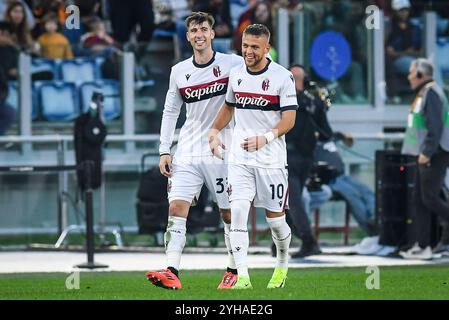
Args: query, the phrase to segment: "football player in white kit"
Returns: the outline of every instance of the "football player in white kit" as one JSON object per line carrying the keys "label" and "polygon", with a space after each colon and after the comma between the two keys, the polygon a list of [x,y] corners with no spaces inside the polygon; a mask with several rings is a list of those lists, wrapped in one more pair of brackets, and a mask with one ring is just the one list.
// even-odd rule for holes
{"label": "football player in white kit", "polygon": [[238,281],[231,289],[248,289],[252,288],[248,272],[247,257],[249,242],[247,224],[251,202],[257,207],[265,208],[267,222],[271,230],[273,240],[277,248],[277,263],[272,277],[268,284],[267,288],[282,288],[285,284],[288,268],[288,251],[291,239],[291,230],[286,222],[284,209],[288,204],[288,186],[285,135],[295,124],[296,111],[298,108],[293,76],[287,69],[272,61],[266,56],[270,48],[269,43],[270,33],[266,26],[259,24],[252,24],[245,29],[242,39],[242,51],[245,64],[231,69],[225,105],[221,108],[209,133],[209,142],[212,153],[222,159],[221,150],[225,145],[219,137],[219,132],[226,127],[234,115],[235,125],[228,161],[228,185],[230,197],[232,217],[230,233],[230,240],[238,272]]}
{"label": "football player in white kit", "polygon": [[[228,251],[228,267],[219,286],[219,290],[229,288],[237,281],[237,273],[229,238],[230,220],[230,207],[226,191],[227,177],[227,168],[224,162],[216,158],[211,154],[208,142],[208,131],[225,99],[228,83],[229,73],[233,66],[244,65],[243,59],[237,55],[214,52],[212,46],[214,18],[210,15],[202,12],[195,12],[186,19],[187,38],[193,48],[193,57],[185,60],[172,67],[169,86],[163,112],[160,141],[160,172],[169,179],[168,184],[169,215],[167,229],[164,235],[167,263],[167,270],[151,271],[146,274],[149,281],[157,286],[169,289],[182,289],[178,273],[182,251],[186,241],[186,222],[191,204],[197,200],[204,182],[217,203],[224,223],[225,241]],[[172,160],[170,150],[172,145],[177,120],[183,103],[186,103],[186,120],[180,132],[176,152]],[[221,137],[226,140],[225,134]]]}

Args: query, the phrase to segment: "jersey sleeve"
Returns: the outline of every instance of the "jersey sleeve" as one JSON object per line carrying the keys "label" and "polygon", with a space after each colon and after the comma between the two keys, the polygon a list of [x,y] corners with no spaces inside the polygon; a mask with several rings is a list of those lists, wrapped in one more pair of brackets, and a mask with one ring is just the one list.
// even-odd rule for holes
{"label": "jersey sleeve", "polygon": [[166,96],[163,113],[161,127],[160,135],[160,139],[159,154],[170,154],[170,149],[173,142],[176,125],[180,112],[183,101],[178,89],[175,79],[175,72],[174,68],[172,68],[170,76],[169,88]]}
{"label": "jersey sleeve", "polygon": [[236,101],[235,100],[235,95],[232,86],[233,73],[231,69],[231,71],[229,77],[227,90],[226,94],[225,103],[230,106],[234,106]]}
{"label": "jersey sleeve", "polygon": [[280,105],[281,111],[293,110],[297,110],[298,108],[297,98],[293,75],[289,72],[286,75],[280,90]]}

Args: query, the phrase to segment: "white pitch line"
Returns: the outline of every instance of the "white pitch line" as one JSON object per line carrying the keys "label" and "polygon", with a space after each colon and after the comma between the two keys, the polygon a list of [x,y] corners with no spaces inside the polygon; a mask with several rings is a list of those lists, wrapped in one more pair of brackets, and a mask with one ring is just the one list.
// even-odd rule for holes
{"label": "white pitch line", "polygon": [[[13,273],[56,272],[70,273],[78,269],[73,266],[86,262],[86,254],[69,252],[0,252],[0,274]],[[290,260],[290,268],[340,267],[387,266],[423,265],[449,263],[449,258],[430,260],[432,261],[406,260],[373,256],[345,255],[331,255],[325,254],[313,256],[303,260]],[[102,269],[96,271],[145,271],[165,268],[165,255],[161,253],[96,253],[95,262],[107,264],[110,268]],[[226,254],[197,254],[189,253],[183,255],[181,261],[181,270],[190,270],[225,269],[228,259]],[[249,268],[273,268],[276,259],[267,254],[249,254],[248,259]]]}

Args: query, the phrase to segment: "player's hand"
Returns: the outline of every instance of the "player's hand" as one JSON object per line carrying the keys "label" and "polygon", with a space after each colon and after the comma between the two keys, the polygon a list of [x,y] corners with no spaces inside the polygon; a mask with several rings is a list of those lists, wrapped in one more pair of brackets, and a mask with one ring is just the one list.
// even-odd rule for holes
{"label": "player's hand", "polygon": [[208,138],[210,149],[213,155],[218,158],[222,160],[223,160],[223,158],[218,149],[219,145],[224,150],[226,149],[224,144],[223,144],[218,136],[218,133],[219,131],[215,129],[210,129],[208,136]]}
{"label": "player's hand", "polygon": [[267,144],[267,140],[265,136],[255,136],[253,137],[245,138],[243,144],[242,142],[240,146],[246,151],[250,152],[254,152],[260,149],[266,144]]}
{"label": "player's hand", "polygon": [[419,165],[425,165],[430,166],[430,158],[424,155],[425,154],[420,154],[418,158],[418,161]]}
{"label": "player's hand", "polygon": [[169,178],[172,176],[172,160],[170,155],[163,155],[160,157],[160,161],[159,166],[161,174]]}

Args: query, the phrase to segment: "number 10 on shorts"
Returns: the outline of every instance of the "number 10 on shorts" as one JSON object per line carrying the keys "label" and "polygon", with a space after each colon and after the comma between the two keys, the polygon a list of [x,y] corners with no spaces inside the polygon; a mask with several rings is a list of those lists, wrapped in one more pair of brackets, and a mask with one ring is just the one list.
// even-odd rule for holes
{"label": "number 10 on shorts", "polygon": [[282,184],[278,184],[277,186],[273,184],[270,184],[271,192],[271,199],[275,200],[276,195],[278,199],[283,199],[284,195],[284,185]]}

